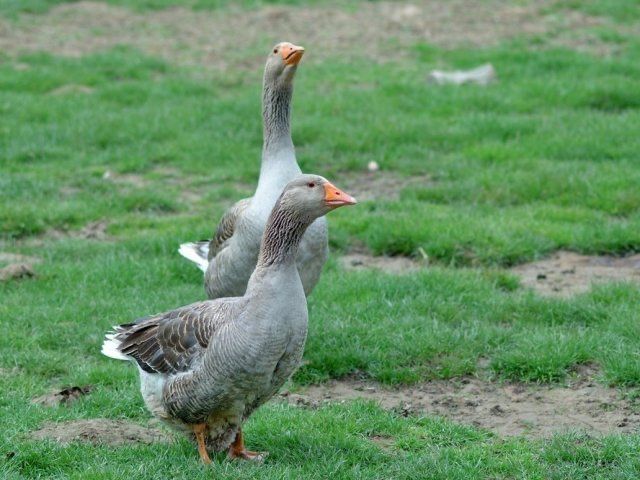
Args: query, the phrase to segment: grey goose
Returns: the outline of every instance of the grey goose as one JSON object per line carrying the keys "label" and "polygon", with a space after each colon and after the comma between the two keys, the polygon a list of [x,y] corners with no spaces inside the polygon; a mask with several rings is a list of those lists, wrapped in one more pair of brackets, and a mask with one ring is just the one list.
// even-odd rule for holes
{"label": "grey goose", "polygon": [[[224,213],[211,240],[181,244],[179,251],[183,256],[197,264],[205,273],[205,288],[209,298],[243,295],[258,258],[261,237],[271,210],[284,186],[301,173],[296,157],[291,135],[291,101],[293,93],[293,83],[298,66],[305,49],[287,42],[276,44],[268,56],[264,70],[262,103],[263,125],[263,143],[261,168],[257,187],[253,197],[240,200]],[[298,249],[297,263],[305,294],[309,295],[319,280],[322,268],[328,257],[328,235],[326,219],[320,217],[307,230]]]}
{"label": "grey goose", "polygon": [[308,315],[306,297],[295,261],[304,233],[313,222],[335,208],[356,203],[354,199],[318,175],[302,175],[288,183],[275,203],[264,230],[256,267],[242,296],[202,301],[167,312],[143,318],[131,323],[113,327],[113,332],[107,335],[102,347],[102,353],[111,358],[134,361],[139,369],[142,397],[151,413],[171,426],[195,436],[202,461],[210,463],[207,448],[219,451],[227,450],[230,458],[259,459],[262,455],[245,449],[241,428],[243,421],[257,408],[273,396],[300,364],[306,339]]}

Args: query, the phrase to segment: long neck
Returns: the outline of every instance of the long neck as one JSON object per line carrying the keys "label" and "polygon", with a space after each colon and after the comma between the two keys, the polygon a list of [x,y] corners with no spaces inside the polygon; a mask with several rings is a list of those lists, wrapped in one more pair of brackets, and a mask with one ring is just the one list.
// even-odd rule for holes
{"label": "long neck", "polygon": [[298,249],[299,244],[303,235],[309,224],[298,216],[282,206],[278,200],[271,214],[266,225],[262,240],[257,267],[265,267],[278,264],[282,264],[294,262]]}
{"label": "long neck", "polygon": [[291,137],[290,117],[291,113],[291,102],[293,91],[293,82],[285,82],[275,83],[265,78],[263,86],[263,160],[266,161],[279,158],[277,154],[283,150],[289,150],[293,151],[293,145]]}
{"label": "long neck", "polygon": [[[263,145],[262,158],[259,181],[254,197],[263,206],[265,218],[269,213],[271,208],[285,184],[301,172],[296,159],[291,133],[290,121],[293,86],[292,79],[288,82],[274,82],[265,78],[263,89]],[[259,206],[254,208],[263,208]]]}

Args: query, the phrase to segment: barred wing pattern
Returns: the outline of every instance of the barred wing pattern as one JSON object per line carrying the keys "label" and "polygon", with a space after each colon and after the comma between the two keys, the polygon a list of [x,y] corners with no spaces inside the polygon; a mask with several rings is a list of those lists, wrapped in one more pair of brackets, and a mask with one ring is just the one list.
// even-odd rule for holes
{"label": "barred wing pattern", "polygon": [[234,235],[237,220],[247,207],[250,204],[251,198],[245,198],[237,202],[223,214],[215,233],[209,245],[208,260],[210,260],[216,256],[222,248],[224,243]]}
{"label": "barred wing pattern", "polygon": [[236,318],[247,302],[242,298],[225,298],[196,303],[161,314],[140,319],[133,323],[117,326],[112,338],[119,343],[118,350],[136,361],[142,370],[151,373],[173,374],[190,370],[202,356],[219,329],[226,323]]}

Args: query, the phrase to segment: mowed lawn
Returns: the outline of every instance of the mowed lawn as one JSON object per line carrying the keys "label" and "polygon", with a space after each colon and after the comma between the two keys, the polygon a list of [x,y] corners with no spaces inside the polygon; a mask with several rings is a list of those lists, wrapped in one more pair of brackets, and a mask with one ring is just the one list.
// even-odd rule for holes
{"label": "mowed lawn", "polygon": [[[621,255],[640,250],[640,39],[594,27],[594,34],[618,44],[615,55],[606,57],[546,44],[544,39],[518,38],[490,47],[445,49],[418,42],[407,59],[395,62],[303,61],[296,80],[292,133],[302,170],[323,175],[344,187],[368,183],[367,162],[378,161],[381,177],[390,181],[420,175],[424,182],[371,192],[374,199],[329,215],[332,257],[310,302],[310,327],[304,363],[290,387],[356,375],[393,386],[475,375],[498,381],[562,383],[582,364],[598,365],[599,381],[634,399],[640,390],[640,289],[633,283],[606,284],[568,300],[544,298],[522,287],[507,268],[560,250]],[[245,426],[248,448],[271,451],[264,465],[226,462],[221,454],[210,467],[200,465],[195,448],[185,440],[147,446],[99,447],[81,443],[66,446],[30,438],[29,433],[47,422],[100,417],[147,423],[149,417],[139,394],[136,368],[100,355],[102,337],[110,326],[205,298],[200,271],[177,255],[178,243],[208,237],[225,207],[254,191],[261,145],[260,69],[226,71],[179,67],[124,46],[78,58],[65,58],[44,52],[16,58],[0,54],[0,251],[39,257],[34,279],[0,283],[0,478],[590,478],[639,478],[640,434],[597,438],[575,432],[545,440],[503,439],[489,432],[424,414],[405,418],[369,403],[355,402],[309,410],[273,403],[258,411]],[[379,255],[429,256],[429,267],[403,276],[343,270],[336,258],[355,247]],[[425,80],[430,69],[473,67],[491,61],[500,80],[487,86],[434,86]],[[564,2],[565,6],[616,20],[623,29],[640,16],[627,2]],[[93,392],[72,405],[50,408],[32,404],[29,399],[68,385],[94,385]],[[94,221],[107,226],[104,238],[87,240],[77,233]],[[20,3],[0,1],[0,13],[20,16]],[[24,8],[44,14],[50,4],[33,0]],[[389,448],[371,441],[375,437],[391,438]],[[146,2],[151,9],[181,2]],[[308,58],[320,46],[306,45]]]}

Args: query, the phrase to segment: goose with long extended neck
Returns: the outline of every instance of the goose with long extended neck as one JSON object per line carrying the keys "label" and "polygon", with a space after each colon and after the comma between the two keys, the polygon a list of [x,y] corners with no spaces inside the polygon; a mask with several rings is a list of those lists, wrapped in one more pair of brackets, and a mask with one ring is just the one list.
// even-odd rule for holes
{"label": "goose with long extended neck", "polygon": [[[271,209],[286,183],[301,173],[296,158],[291,135],[291,101],[293,93],[293,83],[297,68],[304,52],[304,48],[285,42],[276,45],[268,56],[265,66],[263,84],[263,142],[262,159],[258,185],[253,197],[240,200],[224,213],[211,240],[199,242],[182,244],[179,251],[183,256],[197,264],[205,273],[205,288],[210,298],[242,295],[246,288],[248,280],[257,262],[261,236]],[[320,217],[307,230],[300,244],[297,263],[306,296],[312,291],[319,279],[322,268],[328,256],[328,236],[326,220]]]}
{"label": "goose with long extended neck", "polygon": [[206,463],[211,462],[207,450],[227,451],[230,458],[258,459],[262,455],[245,449],[241,426],[244,420],[257,408],[274,395],[300,364],[306,339],[308,316],[306,298],[296,264],[299,247],[306,231],[313,222],[335,208],[356,203],[355,199],[341,191],[322,177],[314,175],[301,175],[287,184],[271,211],[262,238],[257,264],[243,296],[204,301],[117,327],[104,341],[102,352],[111,358],[136,361],[139,369],[142,395],[146,405],[153,414],[170,425],[195,436],[201,458]]}

